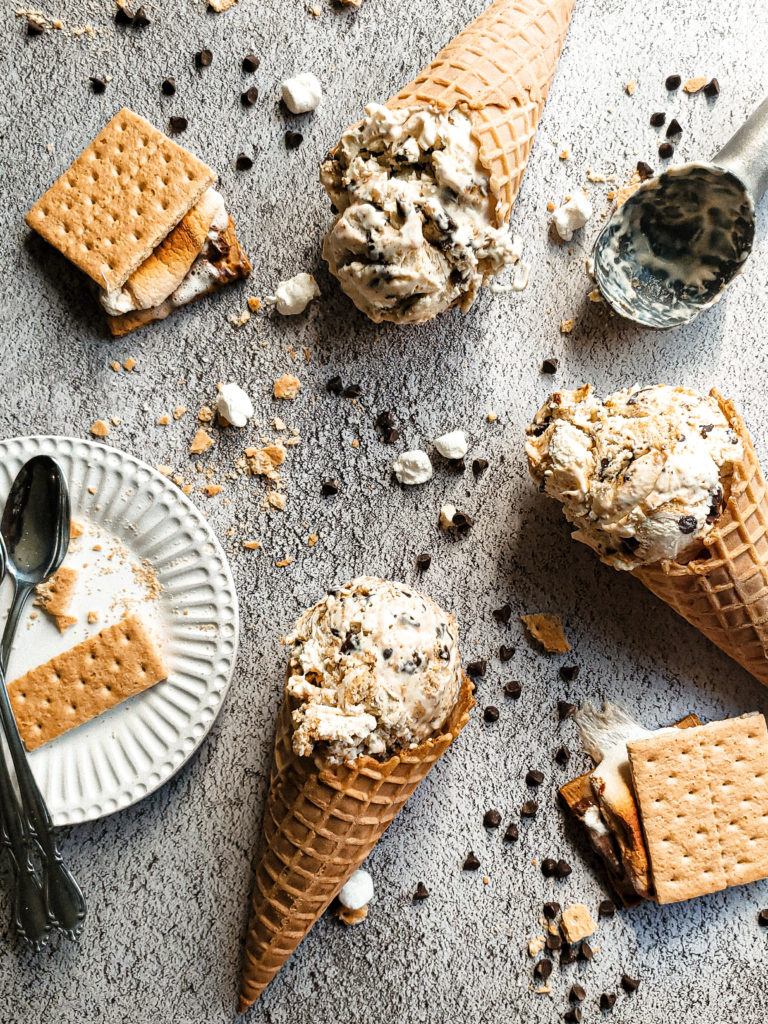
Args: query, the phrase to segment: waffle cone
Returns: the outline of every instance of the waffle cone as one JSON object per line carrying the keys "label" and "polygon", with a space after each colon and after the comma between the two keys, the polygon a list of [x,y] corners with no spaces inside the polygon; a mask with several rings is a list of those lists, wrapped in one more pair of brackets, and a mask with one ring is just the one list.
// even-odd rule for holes
{"label": "waffle cone", "polygon": [[468,110],[483,166],[487,172],[496,202],[495,219],[497,227],[508,220],[520,186],[538,123],[561,50],[575,0],[495,0],[487,10],[452,40],[418,76],[388,101],[388,106],[396,108],[425,106],[448,112],[458,105]]}
{"label": "waffle cone", "polygon": [[239,1012],[243,1012],[254,1002],[305,937],[351,875],[357,870],[421,781],[465,725],[474,702],[470,680],[465,675],[456,708],[442,730],[415,749],[401,752],[382,763],[365,755],[348,764],[327,766],[317,757],[298,757],[292,750],[293,727],[289,700],[284,699],[278,720],[273,763],[258,854],[239,993]]}
{"label": "waffle cone", "polygon": [[701,557],[684,565],[667,561],[633,570],[633,575],[760,681],[768,687],[768,498],[766,482],[745,424],[732,403],[713,389],[710,393],[742,441],[745,456],[732,479],[726,507]]}

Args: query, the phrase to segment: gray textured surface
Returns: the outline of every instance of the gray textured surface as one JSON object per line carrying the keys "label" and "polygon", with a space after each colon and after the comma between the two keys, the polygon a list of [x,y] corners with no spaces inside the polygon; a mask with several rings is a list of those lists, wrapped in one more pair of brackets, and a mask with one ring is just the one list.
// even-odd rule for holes
{"label": "gray textured surface", "polygon": [[[35,958],[20,950],[8,928],[7,867],[0,867],[0,1020],[216,1024],[232,1020],[247,896],[283,666],[277,637],[327,585],[365,571],[415,581],[415,554],[431,550],[434,565],[419,583],[460,619],[465,658],[489,657],[479,703],[499,703],[501,720],[489,727],[478,713],[370,858],[378,895],[366,925],[352,931],[322,920],[248,1018],[278,1024],[390,1021],[551,1022],[561,1018],[572,978],[587,988],[584,1020],[597,1021],[599,992],[617,989],[622,969],[643,978],[636,997],[619,994],[612,1020],[759,1023],[768,1015],[766,935],[754,918],[768,899],[766,882],[676,907],[646,907],[601,924],[595,961],[553,973],[553,997],[530,993],[531,965],[525,950],[545,898],[596,903],[602,891],[593,867],[565,833],[553,796],[565,774],[551,756],[574,727],[556,725],[555,700],[615,697],[653,726],[695,710],[705,719],[768,706],[765,691],[651,596],[570,542],[557,505],[538,496],[527,477],[519,439],[525,423],[554,382],[538,372],[543,356],[558,355],[557,385],[593,380],[601,390],[662,379],[707,388],[715,382],[741,406],[762,456],[768,456],[765,347],[766,210],[760,209],[756,254],[725,300],[691,328],[663,335],[626,328],[587,302],[583,262],[598,221],[576,237],[573,258],[548,239],[546,203],[581,185],[589,168],[627,178],[639,157],[654,164],[656,133],[647,123],[655,108],[677,116],[684,128],[680,157],[711,156],[765,93],[768,9],[752,0],[623,3],[618,0],[580,0],[513,219],[534,267],[528,291],[512,299],[484,295],[467,317],[454,312],[424,328],[377,330],[354,311],[321,269],[318,244],[331,216],[315,177],[318,160],[367,99],[385,99],[482,7],[482,0],[365,0],[359,13],[321,5],[318,21],[296,0],[244,0],[226,15],[207,14],[203,0],[172,0],[147,6],[154,24],[141,35],[114,30],[109,0],[61,0],[46,10],[72,26],[88,20],[99,31],[94,41],[57,35],[27,41],[8,1],[2,7],[0,122],[3,398],[0,402],[0,436],[47,431],[84,436],[96,416],[122,416],[109,441],[155,464],[165,463],[190,476],[191,415],[167,428],[154,425],[157,416],[182,401],[193,410],[213,397],[218,379],[234,379],[254,393],[262,423],[278,413],[301,431],[302,443],[288,458],[289,502],[286,512],[258,513],[263,489],[255,480],[227,488],[228,500],[198,498],[230,552],[245,626],[237,671],[224,711],[195,759],[161,791],[129,811],[68,831],[63,846],[91,902],[88,927],[80,945],[58,944]],[[253,280],[130,339],[110,343],[80,277],[26,231],[22,214],[123,103],[164,127],[169,114],[185,113],[191,124],[182,141],[220,171],[222,187],[254,265]],[[491,467],[478,482],[438,467],[433,483],[404,493],[388,478],[393,449],[382,446],[372,421],[382,409],[393,409],[406,446],[426,444],[446,429],[462,425]],[[250,293],[267,294],[282,277],[315,269],[324,297],[298,320],[259,316],[238,333],[226,321]],[[482,813],[492,805],[513,820],[528,795],[522,776],[533,765],[545,771],[541,811],[514,847],[482,829]],[[573,658],[546,658],[525,643],[515,616],[535,609],[560,611],[574,646]],[[312,68],[327,88],[323,108],[315,115],[286,122],[275,97],[282,76]],[[666,95],[662,81],[671,72],[718,75],[723,91],[718,101]],[[297,370],[305,386],[292,406],[271,401],[271,381],[291,366],[289,347],[313,353]],[[477,520],[468,538],[453,542],[436,527],[438,507],[451,499]],[[222,475],[243,446],[245,435],[230,433],[205,460]],[[567,882],[546,881],[531,859],[563,854],[575,867]],[[335,373],[364,387],[357,405],[325,394],[323,383]],[[281,132],[300,123],[307,140],[297,152],[285,152]],[[505,703],[499,686],[507,677],[523,680],[523,699]],[[201,74],[192,67],[192,54],[203,45],[214,50],[214,64]],[[321,500],[318,483],[328,475],[343,481],[337,500]],[[490,611],[509,599],[516,614],[507,628],[494,623]],[[241,76],[239,58],[251,49],[262,58],[256,76]],[[254,110],[242,110],[237,95],[248,83],[262,90]],[[576,683],[563,685],[556,668],[571,659],[582,667]],[[253,172],[237,174],[232,161],[240,149],[256,154]],[[92,96],[86,78],[94,73],[114,76],[103,96]],[[133,355],[139,364],[133,375],[112,373],[108,363]],[[179,83],[175,99],[160,97],[158,83],[168,73]],[[430,900],[414,907],[409,897],[420,879],[430,887]],[[481,857],[481,873],[461,873],[469,848]],[[507,667],[495,656],[501,641],[517,648]],[[574,315],[574,333],[560,336],[559,321]],[[264,542],[261,553],[241,549],[248,536]],[[606,185],[591,190],[602,214]],[[630,77],[639,83],[632,99],[623,90]],[[321,537],[312,550],[303,543],[311,530]],[[295,560],[287,570],[273,567],[286,554]]]}

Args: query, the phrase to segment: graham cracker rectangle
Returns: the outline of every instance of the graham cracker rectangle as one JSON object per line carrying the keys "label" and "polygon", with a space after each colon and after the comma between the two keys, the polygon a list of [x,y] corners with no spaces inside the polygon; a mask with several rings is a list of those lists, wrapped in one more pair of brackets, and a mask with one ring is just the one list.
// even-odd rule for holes
{"label": "graham cracker rectangle", "polygon": [[124,700],[150,687],[166,677],[167,672],[156,646],[138,617],[131,614],[118,623],[105,629],[10,683],[8,692],[20,734],[28,750],[33,750],[52,739],[108,710]]}
{"label": "graham cracker rectangle", "polygon": [[657,737],[633,741],[627,744],[633,778],[650,857],[658,903],[676,902],[768,876],[768,730],[762,715],[749,715]]}
{"label": "graham cracker rectangle", "polygon": [[113,118],[86,149],[35,204],[25,218],[28,224],[103,288],[110,292],[122,286],[133,271],[145,260],[215,180],[215,174],[208,166],[126,107]]}

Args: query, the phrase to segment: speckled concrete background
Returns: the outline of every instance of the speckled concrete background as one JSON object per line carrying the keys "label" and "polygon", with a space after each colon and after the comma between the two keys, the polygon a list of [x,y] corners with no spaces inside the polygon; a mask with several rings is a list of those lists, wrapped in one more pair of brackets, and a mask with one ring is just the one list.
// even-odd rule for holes
{"label": "speckled concrete background", "polygon": [[[594,381],[603,392],[638,381],[717,385],[738,401],[763,456],[768,458],[765,208],[760,211],[756,254],[721,305],[690,328],[663,335],[628,328],[588,302],[584,260],[598,227],[598,218],[573,241],[573,255],[549,239],[547,205],[585,182],[588,168],[626,181],[638,158],[658,164],[650,113],[664,109],[684,126],[679,158],[713,154],[767,91],[768,8],[751,0],[695,2],[580,0],[513,219],[534,268],[529,289],[515,298],[484,295],[467,317],[454,312],[423,328],[377,329],[355,312],[323,271],[318,244],[331,216],[315,175],[318,160],[368,99],[384,99],[483,7],[482,0],[365,0],[359,13],[318,0],[319,19],[299,0],[246,0],[218,17],[199,0],[145,4],[153,24],[140,34],[114,28],[110,0],[58,0],[45,10],[71,27],[91,23],[95,40],[58,33],[29,41],[8,0],[2,6],[0,121],[3,397],[0,401],[0,436],[44,432],[86,436],[95,417],[122,417],[109,442],[194,480],[197,499],[230,552],[245,626],[236,674],[223,712],[197,756],[161,791],[127,812],[68,831],[63,846],[91,902],[88,926],[79,946],[61,943],[35,957],[20,949],[8,926],[7,867],[0,866],[0,1019],[8,1022],[221,1024],[232,1020],[250,874],[282,676],[281,631],[331,583],[365,571],[417,582],[458,615],[466,658],[488,657],[479,704],[498,703],[502,717],[489,727],[478,713],[370,858],[378,895],[365,926],[347,931],[332,918],[321,922],[247,1019],[278,1024],[557,1021],[567,1007],[567,988],[577,978],[587,990],[584,1021],[599,1020],[598,994],[618,990],[612,1021],[760,1024],[768,1014],[768,935],[756,924],[756,911],[768,903],[768,882],[668,908],[646,907],[601,923],[594,962],[554,971],[551,996],[534,996],[525,942],[536,931],[542,900],[585,901],[594,911],[603,891],[594,866],[566,833],[553,795],[566,774],[551,755],[575,730],[556,721],[555,700],[615,697],[652,726],[696,710],[704,719],[768,707],[766,692],[655,599],[572,543],[556,505],[537,495],[527,476],[520,443],[523,426],[552,386]],[[253,279],[131,339],[110,342],[81,277],[26,230],[22,213],[124,103],[164,128],[175,113],[190,119],[183,142],[219,170],[223,189],[254,265]],[[154,422],[180,402],[195,410],[228,378],[250,389],[263,424],[279,413],[303,438],[288,460],[289,502],[285,512],[259,512],[263,489],[257,481],[230,483],[217,499],[202,498],[187,447],[194,430],[192,413],[167,428]],[[438,459],[434,481],[402,492],[387,471],[396,449],[424,444],[459,425],[491,467],[479,480],[452,475]],[[236,332],[227,316],[301,269],[316,272],[324,297],[299,319],[260,315]],[[574,648],[572,658],[547,658],[525,642],[516,615],[531,610],[561,611]],[[529,766],[544,771],[540,811],[514,846],[482,828],[483,811],[496,806],[506,822],[517,819]],[[288,121],[276,102],[280,79],[305,68],[318,73],[327,93],[317,114]],[[719,77],[720,98],[666,96],[663,79],[672,72]],[[447,499],[469,512],[477,524],[466,539],[453,541],[437,529],[437,509]],[[204,460],[221,480],[247,439],[233,431]],[[293,405],[271,400],[272,380],[292,368],[305,385]],[[567,881],[546,881],[531,860],[564,855],[575,869]],[[372,421],[389,408],[404,436],[395,448],[384,447]],[[324,384],[335,373],[363,388],[357,404],[326,394]],[[505,702],[500,685],[510,677],[523,681],[522,700]],[[238,92],[255,83],[262,95],[252,111],[241,108]],[[302,148],[287,153],[282,136],[288,126],[304,131]],[[239,59],[251,50],[262,58],[256,75],[242,76]],[[192,54],[205,45],[215,54],[210,69],[195,71]],[[319,481],[329,476],[342,483],[336,500],[321,499]],[[490,613],[507,600],[515,611],[510,626],[499,626]],[[618,987],[622,970],[643,979],[634,998]],[[251,173],[236,173],[233,159],[242,149],[256,158]],[[557,667],[572,661],[582,667],[574,684],[561,682]],[[113,76],[102,96],[91,94],[88,75]],[[159,82],[170,73],[178,83],[175,98],[160,97]],[[432,551],[433,568],[417,578],[415,555]],[[481,858],[480,873],[460,871],[469,848]],[[607,209],[606,184],[590,189],[599,215]],[[542,357],[561,360],[555,380],[540,373]],[[112,373],[109,362],[136,358],[134,373]],[[432,895],[416,906],[410,896],[421,879]],[[516,648],[509,665],[497,659],[500,642]],[[574,333],[561,337],[559,323],[576,318]],[[262,540],[259,553],[241,548],[250,537]],[[312,361],[289,359],[306,345]]]}

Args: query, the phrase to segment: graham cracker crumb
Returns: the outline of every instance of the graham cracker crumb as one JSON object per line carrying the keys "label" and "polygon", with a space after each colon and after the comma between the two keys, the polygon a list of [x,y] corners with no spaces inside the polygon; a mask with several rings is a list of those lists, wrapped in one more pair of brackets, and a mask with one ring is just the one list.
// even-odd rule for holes
{"label": "graham cracker crumb", "polygon": [[115,361],[109,364],[111,369],[116,373],[120,371],[121,367],[119,362]]}
{"label": "graham cracker crumb", "polygon": [[297,377],[290,374],[285,374],[273,383],[273,393],[275,398],[280,399],[292,400],[296,398],[301,388],[301,384]]}
{"label": "graham cracker crumb", "polygon": [[230,314],[229,320],[233,327],[238,328],[243,326],[250,320],[251,314],[249,309],[245,309],[240,314]]}
{"label": "graham cracker crumb", "polygon": [[358,909],[353,910],[340,905],[336,912],[337,916],[348,926],[354,926],[362,923],[366,918],[368,914],[368,905]]}
{"label": "graham cracker crumb", "polygon": [[251,312],[257,312],[261,304],[260,299],[255,296],[250,296],[247,300],[247,306]]}
{"label": "graham cracker crumb", "polygon": [[576,943],[592,935],[597,930],[597,925],[586,907],[582,904],[574,904],[565,908],[562,914],[561,929],[564,937],[568,943]]}
{"label": "graham cracker crumb", "polygon": [[87,620],[89,624],[94,624],[98,622],[100,617],[98,611],[93,610],[88,612],[87,616]]}
{"label": "graham cracker crumb", "polygon": [[538,935],[528,941],[527,947],[529,956],[534,957],[538,955],[543,949],[545,945],[545,939],[543,935]]}
{"label": "graham cracker crumb", "polygon": [[488,422],[496,422],[498,418],[497,412],[492,410],[487,413],[486,418]]}
{"label": "graham cracker crumb", "polygon": [[204,452],[211,448],[214,442],[205,429],[201,428],[197,431],[188,451],[193,454],[199,454]]}
{"label": "graham cracker crumb", "polygon": [[208,497],[212,497],[217,495],[223,491],[223,485],[218,485],[210,484],[202,487],[202,493]]}
{"label": "graham cracker crumb", "polygon": [[104,420],[98,419],[90,426],[90,432],[93,436],[100,437],[108,436],[110,432],[109,427]]}
{"label": "graham cracker crumb", "polygon": [[293,558],[287,557],[275,562],[275,567],[285,567],[293,563]]}
{"label": "graham cracker crumb", "polygon": [[573,318],[569,318],[561,321],[560,328],[560,332],[563,334],[569,334],[573,331],[575,322]]}
{"label": "graham cracker crumb", "polygon": [[548,212],[554,212],[556,208],[556,207],[554,202],[550,200],[547,204],[547,208],[546,206]]}
{"label": "graham cracker crumb", "polygon": [[179,405],[174,408],[173,415],[174,420],[179,420],[187,411],[187,407],[183,405]]}
{"label": "graham cracker crumb", "polygon": [[565,653],[572,648],[564,634],[561,616],[555,614],[543,613],[520,615],[521,620],[531,636],[541,644],[548,653]]}
{"label": "graham cracker crumb", "polygon": [[200,422],[207,423],[212,421],[214,413],[212,409],[209,406],[205,405],[200,408],[197,418]]}
{"label": "graham cracker crumb", "polygon": [[243,541],[243,547],[250,550],[258,550],[261,546],[260,542],[256,541]]}
{"label": "graham cracker crumb", "polygon": [[569,150],[565,149],[560,152],[559,157],[560,161],[565,161],[569,159],[570,155]]}
{"label": "graham cracker crumb", "polygon": [[282,510],[286,507],[287,497],[284,493],[274,491],[270,491],[267,496],[267,500],[272,507]]}
{"label": "graham cracker crumb", "polygon": [[635,94],[637,84],[635,79],[631,79],[625,86],[625,92],[631,96]]}
{"label": "graham cracker crumb", "polygon": [[311,533],[307,540],[307,545],[312,548],[317,542],[319,538],[317,534]]}
{"label": "graham cracker crumb", "polygon": [[686,81],[682,87],[683,91],[689,94],[694,94],[701,90],[706,85],[708,80],[706,76],[697,76]]}
{"label": "graham cracker crumb", "polygon": [[136,361],[133,357],[129,357],[123,364],[123,369],[128,372],[130,372],[134,369],[136,365]]}
{"label": "graham cracker crumb", "polygon": [[168,414],[163,414],[157,418],[156,423],[159,425],[168,425],[170,422],[170,418]]}
{"label": "graham cracker crumb", "polygon": [[162,475],[166,477],[170,477],[172,473],[172,467],[165,465],[158,465],[154,468]]}

